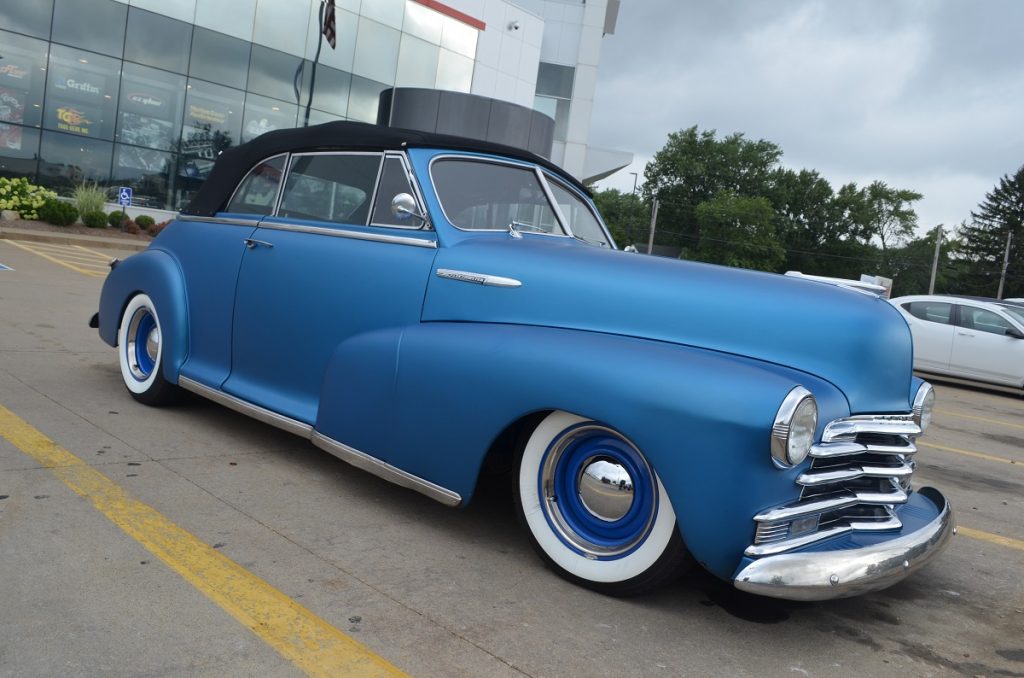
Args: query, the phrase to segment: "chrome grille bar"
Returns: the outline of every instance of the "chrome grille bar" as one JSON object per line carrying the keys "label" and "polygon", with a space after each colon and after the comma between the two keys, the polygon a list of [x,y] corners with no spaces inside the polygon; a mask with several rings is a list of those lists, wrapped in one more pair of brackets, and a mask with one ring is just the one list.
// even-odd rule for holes
{"label": "chrome grille bar", "polygon": [[895,506],[908,502],[910,494],[910,479],[915,469],[916,437],[922,432],[910,415],[858,415],[830,422],[825,428],[820,442],[812,446],[809,457],[812,463],[795,479],[801,493],[799,501],[765,510],[754,516],[755,528],[754,543],[744,551],[747,556],[756,557],[781,553],[854,531],[872,532],[898,530],[903,526],[895,512]]}

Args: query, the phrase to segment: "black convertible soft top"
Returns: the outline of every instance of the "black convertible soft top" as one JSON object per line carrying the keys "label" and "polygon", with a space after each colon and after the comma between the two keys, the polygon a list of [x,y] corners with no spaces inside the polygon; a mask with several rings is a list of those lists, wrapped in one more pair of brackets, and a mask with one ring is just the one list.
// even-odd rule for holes
{"label": "black convertible soft top", "polygon": [[268,132],[246,143],[225,150],[218,158],[208,177],[182,214],[197,216],[211,216],[223,210],[237,185],[251,168],[262,160],[280,153],[339,150],[400,150],[410,147],[425,147],[494,154],[524,160],[544,167],[588,194],[588,190],[577,180],[549,161],[525,150],[475,139],[347,121],[336,121],[308,127],[284,129]]}

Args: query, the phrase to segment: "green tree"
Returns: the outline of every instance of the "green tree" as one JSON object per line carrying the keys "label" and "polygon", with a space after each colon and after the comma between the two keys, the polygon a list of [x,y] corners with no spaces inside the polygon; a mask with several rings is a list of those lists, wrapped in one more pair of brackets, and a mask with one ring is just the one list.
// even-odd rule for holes
{"label": "green tree", "polygon": [[702,202],[711,200],[723,190],[738,196],[766,196],[773,172],[777,169],[783,151],[773,143],[765,140],[751,141],[738,132],[719,139],[715,130],[700,131],[695,126],[669,134],[666,144],[645,167],[643,196],[648,202],[656,195],[659,201],[658,229],[665,234],[658,239],[659,243],[691,246],[699,240],[699,227],[695,211]]}
{"label": "green tree", "polygon": [[650,216],[650,206],[644,203],[638,195],[631,193],[623,193],[613,188],[594,192],[593,199],[618,246],[622,247],[640,242],[648,233]]}
{"label": "green tree", "polygon": [[777,238],[772,223],[776,213],[768,198],[742,196],[726,191],[721,191],[711,199],[700,203],[694,212],[701,234],[695,256],[702,261],[758,270],[775,271],[785,260],[785,252]]}
{"label": "green tree", "polygon": [[1024,165],[1013,176],[1004,175],[971,215],[971,223],[964,225],[962,230],[963,252],[970,265],[968,269],[967,284],[976,293],[995,296],[1004,260],[1007,236],[1012,233],[1009,265],[1004,297],[1024,297],[1024,210]]}

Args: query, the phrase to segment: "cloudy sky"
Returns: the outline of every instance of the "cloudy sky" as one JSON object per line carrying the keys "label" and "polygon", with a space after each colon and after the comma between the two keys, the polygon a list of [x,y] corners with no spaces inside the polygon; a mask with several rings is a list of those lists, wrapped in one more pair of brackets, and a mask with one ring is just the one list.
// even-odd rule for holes
{"label": "cloudy sky", "polygon": [[1002,176],[1024,166],[1024,0],[623,0],[616,33],[604,39],[590,143],[634,152],[635,164],[598,184],[600,188],[632,189],[634,170],[643,182],[643,165],[664,145],[668,132],[694,126],[774,141],[784,151],[783,165],[817,170],[836,188],[850,180],[863,185],[877,179],[924,194],[917,206],[922,231],[941,223],[951,227],[964,220]]}

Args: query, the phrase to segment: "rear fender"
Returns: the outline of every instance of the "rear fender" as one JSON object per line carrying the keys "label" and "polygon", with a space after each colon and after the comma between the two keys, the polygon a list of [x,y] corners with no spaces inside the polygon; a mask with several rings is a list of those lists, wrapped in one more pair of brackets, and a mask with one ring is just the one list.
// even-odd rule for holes
{"label": "rear fender", "polygon": [[778,470],[770,461],[769,436],[777,409],[788,392],[798,383],[811,390],[820,402],[819,430],[828,421],[850,413],[845,398],[832,385],[805,374],[735,356],[659,342],[571,330],[490,324],[428,323],[417,326],[363,335],[340,346],[324,389],[318,431],[459,494],[466,504],[473,494],[481,466],[493,441],[509,424],[533,412],[560,409],[601,421],[621,431],[643,451],[662,479],[679,520],[680,532],[694,556],[715,574],[728,579],[753,537],[753,515],[762,509],[797,499],[795,477],[801,469]]}
{"label": "rear fender", "polygon": [[156,249],[148,249],[118,263],[105,280],[100,298],[99,319],[99,334],[101,339],[110,346],[116,346],[119,326],[123,312],[131,298],[140,293],[147,294],[155,304],[161,325],[163,349],[162,363],[165,379],[172,383],[177,383],[179,370],[188,353],[188,326],[187,303],[183,278],[176,261],[166,252]]}

